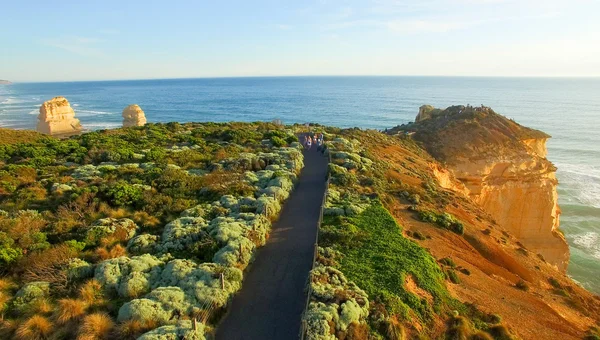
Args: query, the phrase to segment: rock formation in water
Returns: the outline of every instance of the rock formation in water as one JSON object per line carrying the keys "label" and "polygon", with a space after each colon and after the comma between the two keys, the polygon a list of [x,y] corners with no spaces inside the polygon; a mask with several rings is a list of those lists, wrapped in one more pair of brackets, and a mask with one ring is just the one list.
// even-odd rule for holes
{"label": "rock formation in water", "polygon": [[143,110],[136,104],[133,104],[128,106],[124,109],[122,114],[123,120],[123,127],[142,126],[146,124],[146,118]]}
{"label": "rock formation in water", "polygon": [[[464,186],[451,188],[463,192],[480,205],[500,224],[520,240],[527,248],[540,254],[550,263],[565,272],[569,258],[569,249],[564,237],[559,229],[559,218],[560,210],[557,203],[557,182],[554,165],[545,158],[547,153],[545,143],[550,136],[542,132],[524,127],[496,113],[488,107],[453,106],[444,110],[434,109],[429,106],[422,106],[416,123],[399,129],[414,131],[414,139],[423,143],[428,152],[445,165]],[[441,185],[452,182],[439,180]]]}
{"label": "rock formation in water", "polygon": [[75,134],[81,132],[82,127],[79,120],[75,118],[75,113],[66,98],[62,97],[56,97],[43,103],[40,108],[38,118],[37,131],[45,134],[54,135],[64,135]]}
{"label": "rock formation in water", "polygon": [[8,85],[12,84],[10,81],[6,80],[0,80],[0,85]]}

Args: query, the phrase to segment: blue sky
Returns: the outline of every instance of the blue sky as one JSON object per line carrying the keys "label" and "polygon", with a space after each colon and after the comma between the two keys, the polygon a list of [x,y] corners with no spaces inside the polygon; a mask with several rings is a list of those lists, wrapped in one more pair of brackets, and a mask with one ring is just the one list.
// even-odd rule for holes
{"label": "blue sky", "polygon": [[472,76],[600,76],[600,0],[448,0],[276,1],[266,0],[244,1],[111,1],[23,1],[4,1],[0,6],[2,25],[0,32],[0,79],[19,81],[43,81],[242,76],[313,75],[449,75]]}

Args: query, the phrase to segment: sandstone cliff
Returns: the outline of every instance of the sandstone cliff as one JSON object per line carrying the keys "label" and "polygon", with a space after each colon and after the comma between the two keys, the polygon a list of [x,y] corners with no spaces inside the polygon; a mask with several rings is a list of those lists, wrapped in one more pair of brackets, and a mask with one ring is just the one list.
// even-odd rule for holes
{"label": "sandstone cliff", "polygon": [[564,272],[567,268],[569,257],[568,245],[559,229],[559,220],[560,210],[557,203],[557,181],[555,175],[556,168],[546,158],[546,141],[550,136],[542,132],[524,127],[498,114],[486,107],[476,107],[454,106],[443,110],[431,109],[428,105],[420,109],[418,122],[398,129],[414,132],[414,139],[423,143],[428,152],[445,165],[464,186],[457,187],[445,177],[439,178],[440,185],[465,193],[473,200],[479,204],[502,226],[512,233],[529,249],[540,254],[548,261]]}
{"label": "sandstone cliff", "polygon": [[10,81],[6,80],[0,80],[0,85],[8,85],[12,84]]}
{"label": "sandstone cliff", "polygon": [[79,120],[75,118],[75,113],[66,98],[62,97],[56,97],[43,103],[40,108],[38,118],[37,131],[45,134],[56,135],[62,135],[75,134],[81,132],[82,128]]}
{"label": "sandstone cliff", "polygon": [[133,104],[128,106],[124,109],[122,113],[123,121],[123,127],[142,126],[146,124],[146,118],[143,110],[136,104]]}

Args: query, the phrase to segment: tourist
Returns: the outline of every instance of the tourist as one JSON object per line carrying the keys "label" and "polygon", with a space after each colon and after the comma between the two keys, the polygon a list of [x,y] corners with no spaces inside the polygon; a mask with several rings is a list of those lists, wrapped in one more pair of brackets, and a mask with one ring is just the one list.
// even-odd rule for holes
{"label": "tourist", "polygon": [[308,150],[310,150],[312,145],[312,140],[310,136],[309,136],[307,140],[307,141],[306,145]]}
{"label": "tourist", "polygon": [[317,151],[322,152],[322,139],[318,138],[317,139]]}

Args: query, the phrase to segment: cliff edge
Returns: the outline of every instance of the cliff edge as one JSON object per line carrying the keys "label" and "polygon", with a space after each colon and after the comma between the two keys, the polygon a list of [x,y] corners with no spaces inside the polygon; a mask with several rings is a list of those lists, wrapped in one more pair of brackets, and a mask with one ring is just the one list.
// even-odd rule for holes
{"label": "cliff edge", "polygon": [[[443,163],[464,186],[450,188],[464,193],[481,206],[494,218],[496,222],[508,230],[527,247],[541,255],[547,261],[562,271],[566,271],[569,259],[569,249],[564,237],[559,229],[559,220],[560,210],[557,203],[557,182],[554,165],[546,159],[546,140],[551,137],[543,132],[525,127],[496,113],[490,107],[452,106],[444,110],[425,105],[421,107],[415,123],[395,128],[388,132],[393,134],[400,132],[412,134],[415,140],[421,142],[427,151],[439,161]],[[443,184],[452,182],[439,180]]]}

